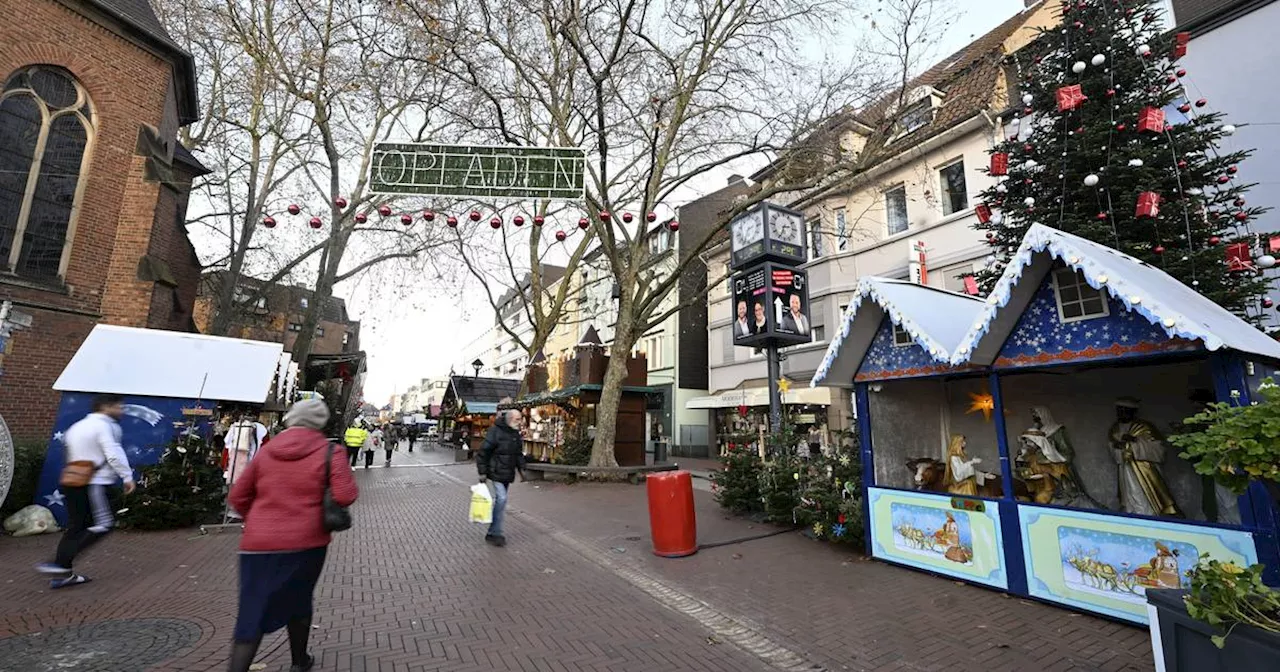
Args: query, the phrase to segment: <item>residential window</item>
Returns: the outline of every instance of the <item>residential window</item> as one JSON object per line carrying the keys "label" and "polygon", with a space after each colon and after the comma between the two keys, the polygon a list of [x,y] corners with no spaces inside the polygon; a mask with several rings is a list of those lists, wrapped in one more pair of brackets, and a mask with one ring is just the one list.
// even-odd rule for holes
{"label": "residential window", "polygon": [[67,71],[55,67],[38,65],[22,68],[9,77],[0,93],[0,268],[33,279],[54,280],[64,276],[81,192],[79,188],[90,141],[93,135],[94,113],[86,91]]}
{"label": "residential window", "polygon": [[349,344],[351,334],[348,332],[344,332],[342,338],[342,343],[344,346]]}
{"label": "residential window", "polygon": [[940,169],[939,171],[941,186],[943,216],[948,215],[968,209],[968,205],[963,158]]}
{"label": "residential window", "polygon": [[906,231],[908,227],[907,203],[905,185],[900,185],[884,192],[887,225],[889,235],[894,235]]}
{"label": "residential window", "polygon": [[288,326],[288,331],[293,332],[301,332],[302,325],[298,323],[290,323]]}
{"label": "residential window", "polygon": [[847,251],[849,244],[849,235],[847,227],[846,209],[842,207],[835,210],[835,218],[836,240],[837,251],[842,252]]}
{"label": "residential window", "polygon": [[816,218],[811,220],[808,224],[810,235],[810,251],[811,249],[810,259],[816,259],[821,258],[825,253],[822,234],[821,220]]}
{"label": "residential window", "polygon": [[893,328],[893,345],[896,347],[904,347],[914,344],[914,340],[908,332],[900,326],[894,323]]}
{"label": "residential window", "polygon": [[966,293],[964,278],[974,274],[975,270],[973,264],[965,264],[963,265],[950,268],[943,271],[943,285],[945,289],[960,293]]}
{"label": "residential window", "polygon": [[933,114],[932,101],[926,98],[924,101],[908,109],[904,112],[899,121],[899,125],[902,135],[907,135],[921,128],[931,122],[933,118]]}
{"label": "residential window", "polygon": [[318,337],[322,337],[325,335],[325,331],[323,327],[321,326],[317,326],[316,328],[315,335]]}
{"label": "residential window", "polygon": [[825,341],[825,329],[823,325],[819,325],[815,326],[812,326],[811,331],[813,342],[821,342]]}
{"label": "residential window", "polygon": [[1060,321],[1066,323],[1109,315],[1108,303],[1102,291],[1089,286],[1081,273],[1069,267],[1054,270],[1053,276],[1055,293]]}
{"label": "residential window", "polygon": [[309,302],[308,298],[304,297],[300,299],[301,308],[305,310],[309,308]]}

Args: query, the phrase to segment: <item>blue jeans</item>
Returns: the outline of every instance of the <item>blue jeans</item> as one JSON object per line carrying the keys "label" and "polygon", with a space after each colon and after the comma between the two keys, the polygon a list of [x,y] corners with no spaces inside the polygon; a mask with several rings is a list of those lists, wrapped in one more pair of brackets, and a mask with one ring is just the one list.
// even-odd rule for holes
{"label": "blue jeans", "polygon": [[488,530],[488,535],[498,537],[504,536],[503,527],[503,520],[508,497],[508,484],[491,481],[494,497],[494,501],[491,524]]}

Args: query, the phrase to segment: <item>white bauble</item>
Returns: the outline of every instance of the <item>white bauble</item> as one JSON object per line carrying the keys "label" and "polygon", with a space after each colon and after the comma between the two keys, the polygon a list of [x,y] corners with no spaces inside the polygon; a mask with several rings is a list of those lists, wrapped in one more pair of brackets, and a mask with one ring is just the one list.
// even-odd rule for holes
{"label": "white bauble", "polygon": [[1034,100],[1033,96],[1029,93],[1022,95],[1022,102],[1027,106],[1031,105]]}
{"label": "white bauble", "polygon": [[1151,53],[1151,49],[1149,45],[1143,43],[1138,46],[1137,50],[1137,54],[1141,56],[1145,56]]}
{"label": "white bauble", "polygon": [[1194,188],[1187,189],[1186,192],[1189,195],[1198,196],[1204,193],[1202,189],[1192,187]]}
{"label": "white bauble", "polygon": [[1027,159],[1023,164],[1025,168],[1029,169],[1033,169],[1039,164],[1033,159]]}
{"label": "white bauble", "polygon": [[1106,56],[1100,53],[1093,56],[1091,60],[1091,64],[1095,66],[1101,66],[1106,60]]}
{"label": "white bauble", "polygon": [[1010,126],[1011,126],[1015,128],[1019,127],[1021,121],[1017,118],[1015,118],[1010,121]]}
{"label": "white bauble", "polygon": [[1032,197],[1028,197],[1024,199],[1024,204],[1029,207],[1034,206],[1036,200]]}
{"label": "white bauble", "polygon": [[1138,158],[1134,158],[1136,159],[1131,159],[1128,163],[1129,166],[1136,167],[1142,167],[1144,164],[1143,160]]}
{"label": "white bauble", "polygon": [[1004,183],[1000,183],[996,185],[996,189],[998,193],[1007,193],[1007,187]]}
{"label": "white bauble", "polygon": [[1275,266],[1277,262],[1276,258],[1271,255],[1261,255],[1256,260],[1257,265],[1262,268],[1271,268]]}
{"label": "white bauble", "polygon": [[1224,135],[1233,135],[1236,131],[1236,126],[1230,124],[1222,126],[1221,130]]}
{"label": "white bauble", "polygon": [[1083,182],[1086,186],[1091,187],[1095,186],[1099,183],[1100,179],[1098,175],[1094,174],[1090,174],[1085,176]]}
{"label": "white bauble", "polygon": [[1001,213],[996,212],[991,215],[991,222],[998,225],[1003,222],[1003,217]]}
{"label": "white bauble", "polygon": [[1072,66],[1072,71],[1077,74],[1083,73],[1087,66],[1083,61],[1076,61]]}

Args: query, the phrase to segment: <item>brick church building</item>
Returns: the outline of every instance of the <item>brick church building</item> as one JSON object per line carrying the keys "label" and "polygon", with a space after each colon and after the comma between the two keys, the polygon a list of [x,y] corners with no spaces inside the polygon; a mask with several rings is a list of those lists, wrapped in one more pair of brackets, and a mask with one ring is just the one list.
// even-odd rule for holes
{"label": "brick church building", "polygon": [[198,119],[194,61],[162,27],[148,0],[10,0],[0,28],[0,300],[12,304],[6,322],[10,332],[0,364],[0,413],[16,439],[48,439],[59,398],[51,386],[95,324],[102,323],[194,332],[193,309],[201,268],[185,228],[187,199],[193,178],[208,171],[176,141],[179,128]]}

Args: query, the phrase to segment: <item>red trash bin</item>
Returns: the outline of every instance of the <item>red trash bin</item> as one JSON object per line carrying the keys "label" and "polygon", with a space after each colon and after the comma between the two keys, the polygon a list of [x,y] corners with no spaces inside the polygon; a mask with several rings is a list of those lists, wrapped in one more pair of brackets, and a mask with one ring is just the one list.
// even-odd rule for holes
{"label": "red trash bin", "polygon": [[663,557],[682,557],[694,554],[697,550],[696,533],[696,522],[692,489],[691,474],[685,470],[650,474],[647,479],[647,492],[654,554]]}

